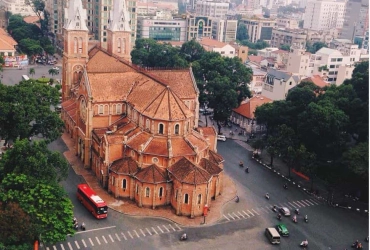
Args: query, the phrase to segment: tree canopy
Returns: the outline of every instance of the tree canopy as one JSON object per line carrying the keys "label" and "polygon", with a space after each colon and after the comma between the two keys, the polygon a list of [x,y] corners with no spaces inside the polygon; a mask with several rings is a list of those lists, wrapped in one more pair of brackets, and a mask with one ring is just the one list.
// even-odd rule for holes
{"label": "tree canopy", "polygon": [[314,54],[319,50],[324,47],[328,47],[327,46],[325,43],[321,42],[314,42],[312,45],[311,42],[307,42],[306,45],[306,50],[311,53]]}
{"label": "tree canopy", "polygon": [[62,133],[63,123],[58,114],[50,109],[51,105],[56,106],[59,101],[59,93],[57,88],[46,85],[47,84],[38,83],[31,79],[27,81],[23,81],[16,85],[12,86],[7,86],[0,84],[0,136],[8,141],[11,140],[15,141],[18,137],[21,139],[40,134],[49,141],[53,141]]}
{"label": "tree canopy", "polygon": [[241,23],[238,26],[237,30],[236,39],[240,41],[247,40],[249,39],[248,31],[245,24]]}

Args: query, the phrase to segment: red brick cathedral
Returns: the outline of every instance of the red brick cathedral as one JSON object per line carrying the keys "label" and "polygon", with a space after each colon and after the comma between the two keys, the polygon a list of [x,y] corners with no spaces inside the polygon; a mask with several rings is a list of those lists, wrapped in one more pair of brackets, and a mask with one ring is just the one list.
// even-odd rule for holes
{"label": "red brick cathedral", "polygon": [[116,198],[129,199],[135,201],[138,207],[142,206],[155,208],[168,205],[172,206],[177,215],[194,217],[202,215],[204,205],[212,206],[212,199],[216,199],[222,192],[223,168],[223,159],[216,151],[216,132],[213,127],[198,128],[199,108],[199,92],[191,68],[179,70],[145,70],[134,65],[129,62],[131,50],[129,16],[124,0],[114,0],[114,8],[111,12],[107,34],[107,50],[89,41],[89,31],[86,25],[86,11],[82,6],[81,0],[69,1],[65,15],[62,89],[63,93],[62,116],[67,131],[74,140],[76,152],[86,168],[90,169],[104,188]]}

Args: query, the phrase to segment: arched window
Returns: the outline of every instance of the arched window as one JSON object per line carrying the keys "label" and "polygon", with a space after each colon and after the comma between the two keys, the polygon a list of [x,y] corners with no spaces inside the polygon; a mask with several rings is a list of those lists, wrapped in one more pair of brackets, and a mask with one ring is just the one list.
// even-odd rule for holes
{"label": "arched window", "polygon": [[146,119],[146,129],[150,129],[150,120],[148,119]]}
{"label": "arched window", "polygon": [[163,187],[160,187],[159,190],[159,197],[162,197],[163,195]]}
{"label": "arched window", "polygon": [[115,186],[115,177],[113,175],[111,181],[112,186]]}
{"label": "arched window", "polygon": [[197,198],[197,204],[200,205],[201,203],[201,194],[199,194]]}
{"label": "arched window", "polygon": [[184,196],[184,203],[187,204],[189,203],[189,196],[190,195],[186,194]]}
{"label": "arched window", "polygon": [[122,53],[125,53],[125,48],[126,50],[125,45],[126,47],[126,43],[125,39],[122,39],[122,43],[121,48]]}
{"label": "arched window", "polygon": [[164,132],[164,126],[161,122],[159,125],[159,129],[158,132],[159,134],[163,134]]}
{"label": "arched window", "polygon": [[117,104],[116,107],[116,114],[121,114],[122,112],[122,104]]}
{"label": "arched window", "polygon": [[117,52],[120,53],[121,53],[121,38],[118,38],[117,45]]}
{"label": "arched window", "polygon": [[148,187],[146,187],[145,192],[145,196],[148,197],[150,196],[150,188]]}
{"label": "arched window", "polygon": [[124,179],[122,181],[122,188],[125,189],[127,188],[127,181],[128,180]]}
{"label": "arched window", "polygon": [[179,124],[176,124],[174,130],[176,135],[180,134],[179,133]]}
{"label": "arched window", "polygon": [[136,186],[136,194],[139,194],[139,187],[137,183]]}
{"label": "arched window", "polygon": [[83,48],[83,44],[82,46],[83,41],[82,37],[80,37],[78,43],[78,53],[82,53]]}
{"label": "arched window", "polygon": [[74,51],[73,49],[74,53],[77,53],[77,50],[78,44],[76,36],[74,39]]}

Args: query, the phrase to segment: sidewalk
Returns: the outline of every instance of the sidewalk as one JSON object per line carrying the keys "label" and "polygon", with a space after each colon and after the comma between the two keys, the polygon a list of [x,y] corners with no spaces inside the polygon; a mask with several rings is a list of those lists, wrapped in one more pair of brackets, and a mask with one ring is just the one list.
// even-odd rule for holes
{"label": "sidewalk", "polygon": [[[126,199],[115,199],[113,196],[109,195],[107,191],[101,187],[95,175],[89,170],[84,168],[82,163],[75,154],[75,151],[72,140],[68,134],[64,133],[61,138],[67,146],[69,150],[64,153],[64,155],[76,174],[81,176],[90,187],[107,203],[109,208],[121,213],[133,216],[148,217],[160,217],[174,222],[180,225],[190,227],[194,227],[202,225],[204,221],[204,217],[197,217],[192,219],[185,216],[177,216],[171,208],[170,206],[160,207],[156,209],[146,208],[139,208],[133,201]],[[215,224],[222,216],[222,209],[224,205],[235,198],[236,194],[236,187],[232,180],[226,175],[224,175],[223,188],[223,192],[217,199],[212,201],[206,220],[206,224]]]}

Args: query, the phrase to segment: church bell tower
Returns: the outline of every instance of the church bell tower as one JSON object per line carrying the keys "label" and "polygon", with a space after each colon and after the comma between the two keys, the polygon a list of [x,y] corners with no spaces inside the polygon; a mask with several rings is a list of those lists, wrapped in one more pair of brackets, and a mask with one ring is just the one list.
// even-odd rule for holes
{"label": "church bell tower", "polygon": [[110,54],[115,55],[131,62],[131,37],[130,18],[130,14],[127,8],[125,0],[113,0],[114,4],[113,9],[110,11],[109,26],[107,29],[107,49]]}
{"label": "church bell tower", "polygon": [[71,98],[71,90],[75,84],[79,82],[82,76],[88,61],[88,29],[86,25],[87,16],[86,9],[83,8],[81,0],[69,0],[68,6],[65,10],[65,23],[63,29],[64,42],[63,61],[62,91],[62,100],[64,101]]}

